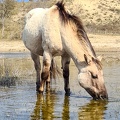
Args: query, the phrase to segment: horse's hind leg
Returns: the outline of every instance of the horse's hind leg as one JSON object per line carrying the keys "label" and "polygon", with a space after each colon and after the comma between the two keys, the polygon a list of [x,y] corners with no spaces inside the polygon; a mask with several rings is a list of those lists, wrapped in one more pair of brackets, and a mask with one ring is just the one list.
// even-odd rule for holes
{"label": "horse's hind leg", "polygon": [[70,91],[69,82],[69,69],[70,59],[69,55],[63,55],[62,58],[62,67],[63,71],[64,83],[64,89],[66,93],[66,95],[70,95]]}
{"label": "horse's hind leg", "polygon": [[50,73],[51,59],[51,54],[50,56],[49,52],[44,52],[43,57],[43,67],[41,75],[41,78],[40,89],[39,89],[41,93],[44,91],[44,85],[46,82],[46,91],[50,91]]}
{"label": "horse's hind leg", "polygon": [[31,52],[31,57],[34,62],[34,66],[36,71],[36,91],[40,92],[39,91],[40,85],[40,73],[41,67],[40,60],[39,56],[32,53]]}

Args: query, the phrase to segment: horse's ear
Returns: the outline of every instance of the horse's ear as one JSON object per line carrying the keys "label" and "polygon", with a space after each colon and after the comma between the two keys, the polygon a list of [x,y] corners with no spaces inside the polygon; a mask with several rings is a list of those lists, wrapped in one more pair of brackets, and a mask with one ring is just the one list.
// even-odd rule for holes
{"label": "horse's ear", "polygon": [[98,56],[97,59],[100,61],[102,61],[103,56],[102,58],[102,56]]}
{"label": "horse's ear", "polygon": [[84,58],[86,63],[89,65],[90,65],[91,61],[84,53]]}
{"label": "horse's ear", "polygon": [[96,62],[97,59],[92,57],[92,61]]}

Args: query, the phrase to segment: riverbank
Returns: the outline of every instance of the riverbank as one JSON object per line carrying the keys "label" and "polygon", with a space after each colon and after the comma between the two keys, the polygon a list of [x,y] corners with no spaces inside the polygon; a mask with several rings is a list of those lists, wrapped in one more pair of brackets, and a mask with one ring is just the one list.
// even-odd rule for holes
{"label": "riverbank", "polygon": [[22,41],[23,40],[0,40],[0,52],[28,52],[28,51],[24,45]]}
{"label": "riverbank", "polygon": [[105,52],[109,51],[110,52],[115,52],[116,50],[116,52],[120,51],[120,36],[118,36],[112,35],[114,36],[110,35],[97,35],[89,34],[88,36],[96,52],[97,51],[103,52],[101,51]]}
{"label": "riverbank", "polygon": [[[113,52],[117,51],[116,52],[120,51],[120,36],[104,35],[100,35],[88,34],[88,36],[96,52],[103,51],[103,52],[106,51],[115,51]],[[22,41],[23,40],[0,40],[0,52],[28,52],[28,51],[24,45]]]}

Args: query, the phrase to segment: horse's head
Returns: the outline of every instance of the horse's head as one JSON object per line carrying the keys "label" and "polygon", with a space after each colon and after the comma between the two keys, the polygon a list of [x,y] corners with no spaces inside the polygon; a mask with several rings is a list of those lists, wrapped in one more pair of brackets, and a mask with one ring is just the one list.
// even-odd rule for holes
{"label": "horse's head", "polygon": [[91,60],[88,59],[86,55],[84,55],[85,61],[86,64],[84,68],[82,68],[78,76],[79,82],[79,83],[93,98],[94,99],[108,99],[108,96],[104,82],[103,75],[102,66],[101,68],[100,61],[98,59],[92,58],[91,59]]}

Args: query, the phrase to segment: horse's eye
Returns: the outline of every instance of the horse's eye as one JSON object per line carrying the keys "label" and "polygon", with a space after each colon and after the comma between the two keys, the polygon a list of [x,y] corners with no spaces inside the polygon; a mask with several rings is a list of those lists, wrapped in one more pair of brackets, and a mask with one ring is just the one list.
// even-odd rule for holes
{"label": "horse's eye", "polygon": [[91,73],[91,77],[94,79],[97,79],[98,77],[97,73],[96,75],[89,71]]}

